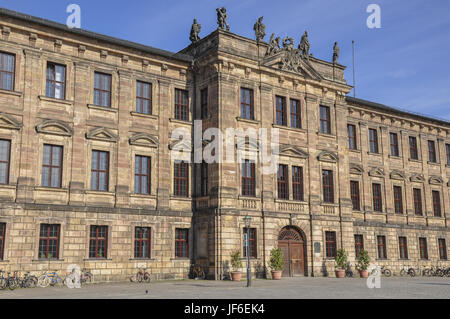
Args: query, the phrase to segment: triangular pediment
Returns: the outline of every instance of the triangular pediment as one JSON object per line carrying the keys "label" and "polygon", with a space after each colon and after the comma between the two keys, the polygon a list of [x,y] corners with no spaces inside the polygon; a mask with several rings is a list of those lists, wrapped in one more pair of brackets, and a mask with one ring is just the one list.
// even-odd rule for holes
{"label": "triangular pediment", "polygon": [[431,184],[438,185],[442,185],[443,183],[443,179],[439,176],[431,176],[429,179],[429,183]]}
{"label": "triangular pediment", "polygon": [[328,151],[322,151],[318,156],[318,160],[320,161],[331,162],[335,163],[338,162],[338,155],[332,152]]}
{"label": "triangular pediment", "polygon": [[0,128],[13,129],[19,130],[21,128],[22,124],[20,123],[12,117],[4,113],[1,113],[0,111]]}
{"label": "triangular pediment", "polygon": [[169,149],[171,150],[183,152],[191,152],[192,150],[192,144],[190,141],[182,139],[178,139],[180,140],[171,141],[169,144]]}
{"label": "triangular pediment", "polygon": [[323,78],[314,68],[308,61],[301,57],[299,49],[292,49],[290,50],[282,50],[274,55],[266,56],[263,60],[262,64],[265,66],[275,68],[281,70],[295,73],[303,76],[303,77],[319,81],[321,81]]}
{"label": "triangular pediment", "polygon": [[73,135],[73,131],[69,124],[62,121],[56,120],[44,120],[44,121],[36,126],[36,130],[38,133],[65,136],[71,136]]}
{"label": "triangular pediment", "polygon": [[418,182],[422,183],[425,182],[425,179],[423,175],[421,174],[412,174],[410,178],[410,181],[413,182]]}
{"label": "triangular pediment", "polygon": [[134,145],[146,147],[156,148],[159,146],[159,142],[157,137],[147,133],[137,133],[130,137],[129,142],[132,145]]}
{"label": "triangular pediment", "polygon": [[237,144],[236,142],[236,146],[237,150],[244,151],[255,151],[255,152],[259,150],[259,144],[256,140],[252,139],[246,138],[245,139],[239,138]]}
{"label": "triangular pediment", "polygon": [[371,168],[369,172],[369,176],[378,177],[384,177],[385,175],[384,171],[383,169],[378,167],[373,167],[375,168]]}
{"label": "triangular pediment", "polygon": [[106,128],[102,127],[98,127],[98,128],[91,129],[90,131],[86,133],[86,138],[91,139],[104,141],[113,142],[117,142],[118,138],[117,135],[116,135]]}
{"label": "triangular pediment", "polygon": [[300,158],[308,158],[309,154],[300,148],[296,146],[288,145],[281,145],[279,148],[279,154],[280,156],[284,156]]}
{"label": "triangular pediment", "polygon": [[390,177],[391,179],[400,180],[405,180],[406,176],[405,175],[402,171],[397,170],[393,170],[392,172],[391,170]]}
{"label": "triangular pediment", "polygon": [[349,167],[350,173],[351,174],[362,175],[364,173],[364,169],[363,169],[362,165],[354,163],[350,163],[350,169]]}

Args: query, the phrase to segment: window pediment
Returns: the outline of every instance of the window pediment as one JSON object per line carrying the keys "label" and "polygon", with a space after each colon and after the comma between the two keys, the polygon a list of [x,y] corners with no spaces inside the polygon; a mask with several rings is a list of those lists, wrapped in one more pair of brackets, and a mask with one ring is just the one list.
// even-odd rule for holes
{"label": "window pediment", "polygon": [[384,177],[385,175],[384,171],[383,169],[378,167],[373,167],[375,168],[371,168],[369,172],[369,176],[378,177]]}
{"label": "window pediment", "polygon": [[393,170],[392,172],[391,170],[390,177],[391,179],[400,180],[405,180],[405,174],[401,171],[397,170]]}
{"label": "window pediment", "polygon": [[180,140],[171,141],[168,146],[170,150],[180,151],[185,152],[191,152],[192,150],[192,143],[183,139],[178,139]]}
{"label": "window pediment", "polygon": [[425,182],[425,179],[423,175],[421,174],[413,174],[412,176],[411,174],[410,181],[413,182],[418,182],[422,183]]}
{"label": "window pediment", "polygon": [[309,154],[300,148],[296,146],[286,145],[281,145],[279,148],[279,155],[282,156],[294,157],[301,158],[308,158]]}
{"label": "window pediment", "polygon": [[318,160],[321,161],[337,163],[338,161],[338,155],[332,152],[328,151],[322,151],[318,156]]}
{"label": "window pediment", "polygon": [[66,123],[62,121],[56,120],[44,120],[44,121],[36,126],[36,130],[38,133],[65,136],[71,136],[73,135],[73,131],[71,127]]}
{"label": "window pediment", "polygon": [[429,180],[429,184],[440,185],[444,184],[443,183],[443,179],[439,176],[430,176]]}
{"label": "window pediment", "polygon": [[362,165],[354,163],[350,163],[350,174],[362,175],[364,173],[364,169],[363,169]]}
{"label": "window pediment", "polygon": [[130,137],[129,141],[130,145],[134,145],[146,147],[158,148],[159,144],[159,141],[157,137],[147,133],[137,133]]}
{"label": "window pediment", "polygon": [[106,128],[102,127],[97,128],[92,129],[86,133],[86,138],[89,139],[111,142],[117,142],[119,137]]}
{"label": "window pediment", "polygon": [[0,111],[0,127],[2,128],[19,130],[22,126],[22,124],[20,123],[12,117],[4,113],[1,113]]}

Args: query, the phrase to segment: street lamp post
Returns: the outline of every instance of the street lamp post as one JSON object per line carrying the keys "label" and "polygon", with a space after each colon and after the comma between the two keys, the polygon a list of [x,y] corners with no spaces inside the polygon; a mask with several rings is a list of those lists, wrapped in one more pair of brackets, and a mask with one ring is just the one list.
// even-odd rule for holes
{"label": "street lamp post", "polygon": [[250,287],[251,285],[251,270],[250,263],[249,244],[249,230],[251,219],[251,217],[247,215],[246,215],[244,219],[245,220],[246,234],[246,247],[247,267],[247,287]]}

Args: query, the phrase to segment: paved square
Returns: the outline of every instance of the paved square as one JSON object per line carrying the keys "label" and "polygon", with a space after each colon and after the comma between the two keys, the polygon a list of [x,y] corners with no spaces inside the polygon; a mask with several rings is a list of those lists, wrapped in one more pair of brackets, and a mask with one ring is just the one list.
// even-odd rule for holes
{"label": "paved square", "polygon": [[298,277],[294,278],[284,278],[280,281],[266,280],[254,280],[252,288],[247,288],[245,282],[189,280],[157,282],[153,282],[149,284],[127,283],[105,283],[88,285],[78,289],[70,289],[66,287],[57,287],[26,289],[21,289],[0,291],[0,299],[11,298],[48,298],[52,299],[56,298],[89,299],[101,298],[114,299],[118,298],[131,299],[145,298],[154,299],[237,299],[266,299],[343,298],[361,298],[365,299],[378,298],[411,298],[450,299],[450,278],[419,277],[415,278],[401,277],[381,278],[381,288],[368,289],[365,279],[355,278],[338,279],[334,278],[315,278]]}

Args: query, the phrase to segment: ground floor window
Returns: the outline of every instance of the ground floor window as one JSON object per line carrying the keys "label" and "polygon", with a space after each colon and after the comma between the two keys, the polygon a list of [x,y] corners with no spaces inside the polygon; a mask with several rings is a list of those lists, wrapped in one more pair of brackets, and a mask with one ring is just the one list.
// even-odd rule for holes
{"label": "ground floor window", "polygon": [[440,259],[443,260],[447,260],[447,250],[446,243],[445,239],[441,238],[438,241],[439,247],[439,251]]}
{"label": "ground floor window", "polygon": [[399,237],[399,251],[400,259],[408,259],[407,242],[407,238],[405,237]]}
{"label": "ground floor window", "polygon": [[59,252],[60,224],[40,224],[40,231],[39,248],[38,255],[40,259],[59,259]]}
{"label": "ground floor window", "polygon": [[151,229],[148,227],[135,227],[135,244],[134,257],[137,258],[150,258],[151,236]]}
{"label": "ground floor window", "polygon": [[0,223],[0,260],[3,260],[4,258],[4,246],[6,234],[6,223]]}
{"label": "ground floor window", "polygon": [[188,229],[176,229],[175,232],[176,236],[175,237],[175,257],[180,258],[188,258],[189,256],[188,243]]}
{"label": "ground floor window", "polygon": [[326,253],[326,257],[329,258],[334,258],[336,255],[336,232],[332,231],[326,231],[325,234]]}
{"label": "ground floor window", "polygon": [[387,259],[386,242],[386,237],[384,236],[377,236],[377,244],[378,258],[381,259]]}
{"label": "ground floor window", "polygon": [[360,252],[363,250],[364,250],[364,246],[363,235],[357,234],[354,235],[355,245],[355,256],[358,257]]}
{"label": "ground floor window", "polygon": [[427,260],[428,258],[427,242],[426,238],[419,238],[419,243],[420,259],[422,259]]}
{"label": "ground floor window", "polygon": [[257,256],[256,251],[257,251],[256,230],[255,228],[244,228],[244,245],[243,249],[244,253],[244,257],[247,257],[247,235],[248,237],[248,242],[249,246],[248,248],[249,252],[249,256],[252,258],[256,258]]}
{"label": "ground floor window", "polygon": [[89,258],[107,258],[107,248],[108,230],[108,226],[101,226],[92,225],[90,228],[90,239],[89,254]]}

